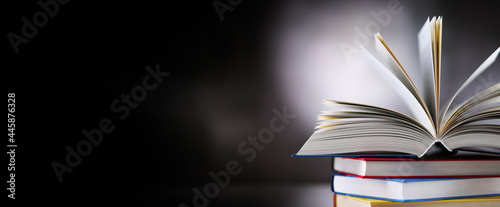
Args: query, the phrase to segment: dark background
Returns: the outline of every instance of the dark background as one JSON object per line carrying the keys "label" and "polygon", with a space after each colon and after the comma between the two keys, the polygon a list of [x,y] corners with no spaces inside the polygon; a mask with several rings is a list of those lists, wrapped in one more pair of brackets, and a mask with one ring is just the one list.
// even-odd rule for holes
{"label": "dark background", "polygon": [[[308,80],[295,82],[303,91],[287,91],[287,84],[296,71],[276,69],[274,36],[284,23],[296,25],[320,8],[332,15],[334,20],[348,22],[360,12],[359,27],[369,20],[369,11],[386,8],[387,1],[316,1],[307,3],[302,1],[263,1],[245,0],[231,11],[224,13],[224,21],[220,21],[210,1],[119,1],[113,2],[91,1],[72,1],[59,7],[59,12],[26,44],[20,46],[20,52],[15,54],[6,36],[10,31],[20,35],[23,15],[30,19],[40,8],[35,1],[7,1],[2,7],[5,22],[3,28],[3,70],[8,92],[16,92],[16,205],[31,201],[58,206],[86,204],[177,206],[181,201],[192,207],[193,187],[200,189],[211,180],[208,172],[224,170],[228,160],[236,160],[241,164],[242,173],[231,178],[231,184],[215,198],[210,199],[210,206],[300,206],[298,197],[317,197],[317,189],[309,186],[319,184],[326,206],[331,200],[328,186],[332,160],[325,158],[292,158],[313,131],[315,117],[322,99],[336,94],[307,90]],[[416,51],[416,34],[428,16],[444,15],[444,33],[443,54],[450,58],[443,60],[443,68],[448,68],[448,75],[443,81],[447,94],[456,89],[474,69],[500,45],[500,37],[498,5],[492,1],[401,1],[405,20],[414,36],[402,37]],[[112,118],[116,127],[112,133],[104,135],[104,141],[70,173],[65,175],[62,184],[58,181],[51,167],[53,161],[64,162],[67,145],[74,147],[84,137],[80,131],[97,128],[100,120],[106,117]],[[237,151],[238,144],[268,125],[273,108],[280,110],[286,105],[289,112],[298,115],[257,156],[253,162],[247,163]],[[155,89],[147,93],[147,98],[121,122],[110,109],[111,102],[141,83],[148,65],[154,68],[157,64],[170,75]],[[381,29],[390,36],[397,36],[400,15],[394,18],[394,25]],[[332,25],[337,32],[353,36],[352,25]],[[498,63],[491,70],[491,79],[498,82]],[[290,5],[300,5],[297,14],[285,12]],[[314,107],[307,110],[300,109],[309,101]],[[332,91],[345,91],[347,88],[326,88]],[[329,46],[339,55],[337,44]]]}

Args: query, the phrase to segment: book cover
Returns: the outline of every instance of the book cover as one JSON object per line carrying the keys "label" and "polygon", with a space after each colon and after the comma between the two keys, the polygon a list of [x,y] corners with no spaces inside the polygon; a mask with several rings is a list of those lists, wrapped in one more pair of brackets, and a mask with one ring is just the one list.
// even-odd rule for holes
{"label": "book cover", "polygon": [[412,202],[438,200],[492,196],[500,196],[500,177],[478,178],[418,178],[400,179],[388,178],[382,179],[360,178],[342,174],[332,174],[331,188],[332,192],[343,195],[353,196],[377,199],[400,202]]}
{"label": "book cover", "polygon": [[389,178],[393,177],[412,178],[454,177],[456,178],[473,177],[485,177],[500,176],[500,168],[496,167],[500,165],[500,159],[496,158],[484,159],[475,158],[465,159],[422,159],[400,158],[388,158],[348,157],[335,157],[333,160],[333,169],[341,173],[358,177],[369,178]]}

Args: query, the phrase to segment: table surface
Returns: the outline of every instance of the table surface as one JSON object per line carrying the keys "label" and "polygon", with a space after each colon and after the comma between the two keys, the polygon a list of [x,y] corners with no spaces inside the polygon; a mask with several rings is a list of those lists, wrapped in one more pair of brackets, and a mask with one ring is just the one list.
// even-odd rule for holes
{"label": "table surface", "polygon": [[[333,206],[333,193],[331,192],[329,183],[279,184],[275,183],[271,184],[260,183],[256,184],[248,183],[243,184],[237,183],[230,183],[227,187],[221,190],[212,198],[207,198],[208,206],[227,206],[250,207],[279,207],[283,206],[290,207],[329,207]],[[169,206],[179,206],[180,203],[183,203],[190,207],[194,206],[193,201],[195,194],[193,190],[195,188],[203,192],[203,186],[183,187],[172,187],[166,186],[147,191],[140,194],[134,200],[140,204],[156,204],[160,203]],[[203,200],[197,199],[201,205]]]}

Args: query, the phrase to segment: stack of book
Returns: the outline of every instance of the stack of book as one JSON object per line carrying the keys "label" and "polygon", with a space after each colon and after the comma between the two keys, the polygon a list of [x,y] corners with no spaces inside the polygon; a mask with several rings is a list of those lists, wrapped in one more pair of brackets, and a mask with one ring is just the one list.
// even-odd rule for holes
{"label": "stack of book", "polygon": [[334,201],[336,207],[403,206],[457,206],[461,207],[484,206],[500,206],[500,158],[494,158],[424,159],[402,158],[370,158],[348,157],[334,157],[334,170],[339,172],[332,175],[332,190],[335,194]]}
{"label": "stack of book", "polygon": [[[483,90],[469,98],[458,98],[485,71],[494,63],[500,52],[499,47],[468,77],[447,102],[440,102],[441,89],[442,17],[435,17],[427,20],[418,35],[418,44],[422,82],[418,88],[380,34],[375,34],[375,52],[370,52],[361,46],[361,51],[373,69],[387,82],[394,87],[392,93],[398,99],[405,100],[401,104],[407,107],[411,113],[403,113],[390,109],[371,105],[341,101],[325,100],[326,104],[332,107],[333,111],[324,111],[318,117],[318,125],[315,131],[294,157],[334,157],[334,170],[340,172],[332,175],[332,189],[335,193],[335,205],[341,206],[500,206],[500,187],[500,83],[482,86]],[[479,152],[485,156],[463,156],[465,152]]]}

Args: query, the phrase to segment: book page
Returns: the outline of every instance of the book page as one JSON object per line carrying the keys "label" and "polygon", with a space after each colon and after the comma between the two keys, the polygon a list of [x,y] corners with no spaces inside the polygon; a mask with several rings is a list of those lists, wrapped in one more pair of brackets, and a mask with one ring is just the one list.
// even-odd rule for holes
{"label": "book page", "polygon": [[423,97],[424,101],[427,106],[432,118],[437,126],[437,117],[438,113],[436,103],[436,89],[434,71],[434,63],[432,42],[431,33],[431,22],[428,18],[426,22],[423,26],[418,34],[419,55],[420,65],[420,69],[423,76]]}
{"label": "book page", "polygon": [[[332,106],[336,107],[336,111],[330,111],[324,112],[318,117],[320,121],[322,115],[334,115],[337,117],[341,117],[340,115],[348,116],[352,118],[354,117],[359,118],[355,121],[349,120],[335,120],[337,125],[344,124],[364,122],[368,123],[374,120],[370,118],[376,118],[380,119],[383,118],[392,122],[399,122],[404,123],[411,128],[417,129],[425,132],[425,136],[432,137],[431,131],[426,130],[424,126],[420,123],[411,117],[402,113],[389,109],[371,105],[348,102],[341,101],[327,100],[322,101],[325,105]],[[331,125],[327,122],[323,122],[317,126],[317,130],[318,129]],[[362,118],[366,118],[363,121]]]}
{"label": "book page", "polygon": [[446,122],[448,122],[448,120],[453,113],[454,115],[457,109],[461,106],[465,104],[467,102],[460,103],[457,108],[448,112],[449,108],[451,105],[453,101],[461,91],[465,88],[478,77],[483,72],[492,64],[495,62],[500,52],[500,47],[499,47],[477,68],[455,93],[449,101],[448,101],[443,110],[440,114],[441,118],[440,122],[441,127],[440,128],[440,133],[444,133],[442,131]]}
{"label": "book page", "polygon": [[363,47],[361,47],[362,52],[369,62],[373,67],[384,79],[388,83],[392,86],[392,87],[398,94],[404,100],[411,111],[414,118],[421,124],[425,127],[425,129],[432,133],[433,136],[436,137],[436,130],[435,130],[431,120],[429,119],[425,110],[419,103],[416,97],[415,98],[408,88],[405,87],[403,83],[380,62],[370,53]]}
{"label": "book page", "polygon": [[498,117],[500,114],[500,109],[498,105],[500,104],[500,83],[499,83],[483,91],[461,104],[456,107],[453,111],[453,113],[446,114],[446,121],[443,125],[442,134],[445,135],[452,129],[456,127],[466,121],[477,121],[486,120],[489,116],[492,118]]}
{"label": "book page", "polygon": [[[435,52],[434,58],[435,64],[434,69],[435,69],[434,73],[435,79],[435,89],[436,103],[435,101],[436,107],[436,112],[439,120],[440,102],[440,93],[441,71],[441,57],[442,35],[442,17],[438,17],[435,23],[435,29],[434,27],[435,32],[434,49],[434,54]],[[439,122],[437,125],[439,126]],[[436,122],[438,122],[437,119]]]}
{"label": "book page", "polygon": [[412,94],[417,100],[421,106],[425,111],[428,117],[431,121],[435,128],[436,122],[432,118],[425,102],[420,93],[408,74],[394,54],[385,41],[378,32],[375,36],[375,45],[379,55],[381,55],[384,60],[387,64],[386,65],[389,70],[399,79]]}
{"label": "book page", "polygon": [[500,128],[497,124],[488,126],[479,127],[479,129],[475,129],[467,130],[466,133],[458,133],[442,141],[449,147],[453,149],[464,147],[482,147],[486,146],[488,147],[500,149],[500,144],[498,132]]}
{"label": "book page", "polygon": [[334,108],[334,111],[323,111],[318,117],[318,125],[315,131],[299,151],[296,155],[314,155],[356,153],[393,152],[405,153],[422,156],[425,152],[427,148],[435,142],[433,135],[414,119],[404,114],[388,109],[369,105],[354,103],[326,100],[323,102]]}

